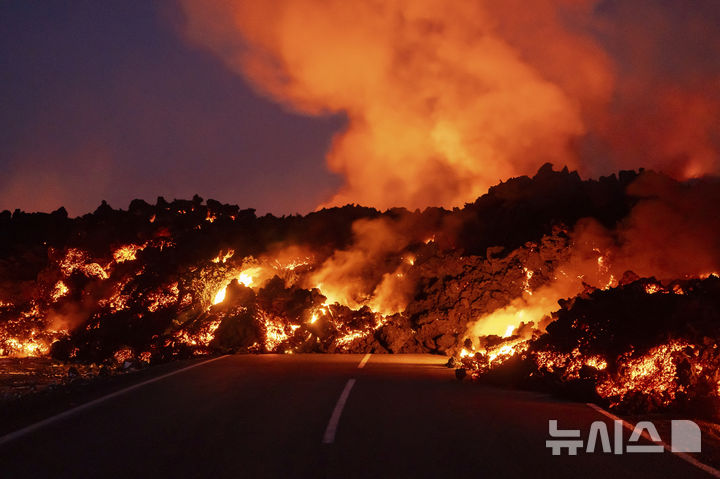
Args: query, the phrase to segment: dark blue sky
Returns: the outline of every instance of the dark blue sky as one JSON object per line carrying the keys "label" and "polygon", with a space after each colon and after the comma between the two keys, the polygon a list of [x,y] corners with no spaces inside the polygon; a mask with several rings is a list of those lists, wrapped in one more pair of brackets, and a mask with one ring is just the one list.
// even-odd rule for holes
{"label": "dark blue sky", "polygon": [[5,1],[0,6],[0,209],[51,210],[64,204],[72,216],[91,211],[105,198],[112,206],[126,208],[131,199],[139,197],[153,202],[157,196],[189,198],[195,194],[279,214],[310,211],[336,188],[341,181],[326,171],[323,159],[333,133],[343,127],[343,118],[310,118],[284,112],[280,106],[255,94],[239,76],[228,71],[214,55],[187,45],[175,29],[178,12],[167,3],[144,0],[85,0],[30,2],[23,0]]}

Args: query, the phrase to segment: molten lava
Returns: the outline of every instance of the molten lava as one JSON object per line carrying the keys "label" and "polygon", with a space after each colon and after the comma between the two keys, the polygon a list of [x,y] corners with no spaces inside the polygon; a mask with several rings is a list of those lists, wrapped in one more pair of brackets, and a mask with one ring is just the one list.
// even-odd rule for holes
{"label": "molten lava", "polygon": [[[196,198],[152,205],[136,200],[126,211],[102,211],[87,217],[61,220],[67,237],[33,244],[10,243],[0,264],[6,281],[0,282],[0,356],[44,356],[84,363],[155,362],[206,354],[241,352],[263,353],[338,352],[431,352],[456,356],[471,377],[482,379],[515,371],[518,384],[553,387],[577,384],[610,406],[645,410],[715,401],[720,388],[718,343],[719,287],[717,242],[720,220],[697,213],[707,199],[720,200],[715,182],[680,184],[648,172],[585,182],[573,173],[544,166],[534,178],[523,177],[501,184],[462,210],[382,211],[353,206],[319,211],[303,217],[256,217],[253,211]],[[28,237],[25,215],[0,216],[17,238]],[[54,215],[32,221],[58,221]]]}

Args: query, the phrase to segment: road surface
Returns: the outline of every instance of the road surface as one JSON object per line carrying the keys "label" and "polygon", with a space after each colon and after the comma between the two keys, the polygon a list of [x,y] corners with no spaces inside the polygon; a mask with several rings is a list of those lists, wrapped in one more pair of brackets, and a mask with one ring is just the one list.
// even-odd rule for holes
{"label": "road surface", "polygon": [[273,478],[423,477],[458,478],[542,477],[565,478],[617,478],[712,477],[672,454],[586,454],[554,456],[546,446],[549,419],[557,419],[561,429],[580,428],[586,434],[593,420],[606,420],[612,435],[611,420],[586,405],[559,401],[540,394],[496,389],[454,379],[453,371],[441,366],[445,358],[423,355],[374,355],[359,369],[363,355],[240,355],[223,357],[119,394],[16,437],[6,438],[0,446],[0,478],[138,478],[142,477]]}

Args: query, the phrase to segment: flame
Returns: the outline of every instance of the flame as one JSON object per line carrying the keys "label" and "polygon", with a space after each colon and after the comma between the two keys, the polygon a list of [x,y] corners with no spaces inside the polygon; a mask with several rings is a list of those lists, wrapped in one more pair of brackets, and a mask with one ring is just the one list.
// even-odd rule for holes
{"label": "flame", "polygon": [[575,245],[570,247],[568,259],[556,267],[553,278],[534,290],[530,286],[531,279],[535,277],[536,272],[526,266],[521,267],[522,274],[512,275],[516,282],[522,281],[520,296],[515,298],[506,306],[481,316],[469,324],[466,336],[477,342],[476,337],[491,335],[507,336],[510,329],[515,330],[521,323],[530,324],[537,330],[543,331],[550,314],[558,309],[558,301],[580,295],[587,286],[594,286],[600,289],[607,289],[618,284],[613,272],[612,254],[609,248],[592,246],[600,241],[586,241],[583,236],[587,231],[581,230]]}
{"label": "flame", "polygon": [[684,295],[685,293],[683,289],[679,284],[674,284],[672,290],[674,294],[677,294]]}
{"label": "flame", "polygon": [[[411,240],[404,232],[399,225],[386,218],[357,220],[352,224],[353,238],[352,244],[344,249],[335,251],[317,267],[313,269],[303,283],[308,288],[314,287],[322,291],[330,303],[337,303],[356,310],[366,305],[374,311],[388,315],[404,310],[412,292],[412,280],[408,280],[407,273],[413,265],[406,258],[411,257],[414,263],[414,256],[407,254],[405,250]],[[394,265],[387,269],[379,269],[372,266],[385,263]]]}
{"label": "flame", "polygon": [[216,305],[223,302],[225,298],[226,294],[227,286],[225,286],[216,293],[213,300],[213,305]]}
{"label": "flame", "polygon": [[485,350],[490,364],[497,362],[502,362],[515,355],[527,348],[527,342],[523,340],[519,339],[510,343],[504,344],[498,348]]}
{"label": "flame", "polygon": [[521,298],[518,299],[508,306],[481,317],[475,322],[470,325],[470,337],[496,335],[505,337],[511,335],[514,330],[523,322],[527,323],[532,322],[537,324],[548,314],[556,309],[557,298],[550,296],[536,296],[537,298],[531,304]]}
{"label": "flame", "polygon": [[[250,267],[252,268],[245,269],[239,272],[234,278],[240,283],[247,287],[257,286],[256,277],[261,274],[267,275],[267,274],[262,267]],[[212,305],[215,305],[223,302],[226,296],[227,287],[229,286],[230,282],[229,280],[221,289],[217,291],[213,297]]]}
{"label": "flame", "polygon": [[55,302],[59,300],[62,297],[69,293],[69,289],[63,281],[58,281],[55,285],[53,290],[51,294],[52,300]]}
{"label": "flame", "polygon": [[33,337],[35,333],[34,331],[29,339],[23,340],[16,338],[7,338],[3,340],[0,345],[0,357],[37,357],[46,356],[49,351],[49,343]]}
{"label": "flame", "polygon": [[135,261],[137,258],[137,252],[143,250],[147,245],[143,245],[129,244],[131,245],[126,245],[119,248],[113,253],[113,257],[116,263],[122,263],[128,261]]}
{"label": "flame", "polygon": [[470,369],[474,377],[491,369],[495,368],[512,358],[525,352],[528,348],[530,342],[520,337],[512,337],[496,344],[483,346],[476,350],[470,351],[464,347],[459,354],[460,360],[463,367]]}
{"label": "flame", "polygon": [[234,256],[235,252],[234,250],[230,249],[224,254],[220,253],[214,258],[212,260],[213,263],[226,263],[226,261]]}
{"label": "flame", "polygon": [[513,332],[515,329],[516,328],[515,325],[511,324],[509,324],[506,329],[504,335],[503,333],[503,337],[508,337],[512,336]]}
{"label": "flame", "polygon": [[253,277],[249,271],[245,271],[240,273],[240,274],[237,278],[238,282],[248,287],[252,287],[254,281]]}

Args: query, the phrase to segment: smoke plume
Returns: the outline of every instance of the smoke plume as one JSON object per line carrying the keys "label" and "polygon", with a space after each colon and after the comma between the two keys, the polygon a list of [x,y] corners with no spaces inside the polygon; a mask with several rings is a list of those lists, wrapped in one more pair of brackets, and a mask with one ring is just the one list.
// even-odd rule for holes
{"label": "smoke plume", "polygon": [[[688,58],[688,52],[698,50],[698,37],[717,43],[712,17],[703,14],[709,2],[699,1],[692,12],[684,13],[666,2],[566,0],[440,2],[435,0],[412,0],[353,2],[334,0],[290,0],[263,2],[180,0],[186,15],[185,34],[193,43],[209,48],[265,95],[295,111],[311,115],[338,113],[347,116],[347,128],[336,136],[327,157],[329,169],[344,176],[345,184],[327,204],[359,203],[379,207],[456,206],[476,198],[499,180],[533,172],[547,160],[594,175],[624,167],[651,166],[683,178],[717,170],[717,124],[720,108],[717,66],[697,55]],[[636,25],[638,18],[648,19],[643,25]]]}
{"label": "smoke plume", "polygon": [[706,214],[709,206],[720,203],[719,179],[712,177],[680,183],[653,172],[644,172],[629,186],[628,193],[639,199],[627,218],[618,223],[614,229],[607,229],[591,218],[581,219],[575,226],[571,236],[570,259],[556,270],[553,280],[534,291],[527,290],[506,307],[492,312],[480,318],[469,327],[469,337],[493,334],[500,335],[523,322],[542,326],[545,317],[558,309],[558,300],[575,297],[587,288],[605,289],[616,286],[628,277],[654,278],[666,284],[673,280],[703,277],[720,272],[720,217]]}

